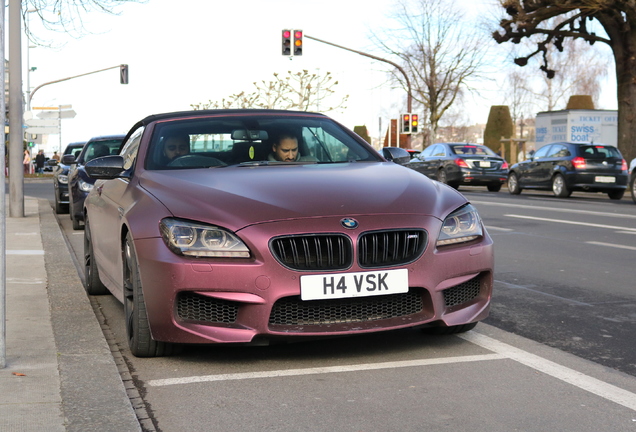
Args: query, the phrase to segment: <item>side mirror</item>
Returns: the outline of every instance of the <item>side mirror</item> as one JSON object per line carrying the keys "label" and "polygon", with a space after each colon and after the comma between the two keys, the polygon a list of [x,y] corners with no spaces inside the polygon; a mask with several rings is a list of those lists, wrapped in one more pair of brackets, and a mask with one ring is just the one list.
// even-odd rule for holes
{"label": "side mirror", "polygon": [[409,153],[405,149],[396,147],[384,147],[382,150],[382,154],[384,157],[386,159],[400,165],[403,165],[409,162],[411,158]]}
{"label": "side mirror", "polygon": [[112,179],[120,177],[124,177],[124,157],[117,155],[112,155],[93,159],[87,162],[85,166],[86,173],[92,178],[97,179]]}
{"label": "side mirror", "polygon": [[67,155],[63,155],[61,162],[66,165],[70,165],[74,163],[75,163],[76,160],[74,155],[70,154],[65,154]]}

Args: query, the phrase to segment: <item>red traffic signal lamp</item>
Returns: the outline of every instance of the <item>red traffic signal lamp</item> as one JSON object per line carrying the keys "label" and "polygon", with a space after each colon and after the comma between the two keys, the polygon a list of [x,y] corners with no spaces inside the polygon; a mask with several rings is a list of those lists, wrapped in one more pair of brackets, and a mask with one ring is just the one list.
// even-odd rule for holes
{"label": "red traffic signal lamp", "polygon": [[292,41],[291,43],[292,35],[292,31],[287,29],[282,31],[282,55],[286,55],[287,56],[291,55],[291,49]]}
{"label": "red traffic signal lamp", "polygon": [[410,132],[413,134],[418,132],[419,118],[420,117],[416,114],[410,114]]}
{"label": "red traffic signal lamp", "polygon": [[411,132],[411,114],[407,113],[405,113],[400,115],[401,121],[400,123],[401,127],[401,133],[404,134],[410,134]]}
{"label": "red traffic signal lamp", "polygon": [[405,113],[400,115],[400,129],[401,127],[400,133],[405,134],[413,134],[418,132],[419,118],[418,114],[409,113]]}
{"label": "red traffic signal lamp", "polygon": [[294,30],[294,55],[298,56],[302,55],[303,41],[303,31],[301,30]]}

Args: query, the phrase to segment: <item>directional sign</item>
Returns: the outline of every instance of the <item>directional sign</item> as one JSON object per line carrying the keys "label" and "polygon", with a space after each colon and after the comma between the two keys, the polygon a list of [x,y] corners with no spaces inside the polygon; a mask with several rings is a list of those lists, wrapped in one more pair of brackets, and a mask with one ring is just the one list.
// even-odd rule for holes
{"label": "directional sign", "polygon": [[59,119],[25,119],[25,124],[32,127],[58,127],[59,125]]}
{"label": "directional sign", "polygon": [[58,134],[61,132],[60,131],[59,127],[29,127],[24,130],[28,133],[33,134]]}
{"label": "directional sign", "polygon": [[37,114],[37,117],[41,119],[62,118],[62,119],[69,118],[73,118],[76,116],[76,112],[73,110],[58,110],[54,111],[43,111]]}

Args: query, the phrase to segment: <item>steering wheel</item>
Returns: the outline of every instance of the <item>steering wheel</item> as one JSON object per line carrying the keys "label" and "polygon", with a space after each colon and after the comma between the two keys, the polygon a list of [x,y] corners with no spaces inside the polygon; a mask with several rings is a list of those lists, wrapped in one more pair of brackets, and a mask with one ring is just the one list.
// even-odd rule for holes
{"label": "steering wheel", "polygon": [[211,157],[204,156],[191,154],[187,154],[176,158],[166,165],[169,167],[188,167],[207,168],[215,166],[223,166],[227,164],[218,159]]}

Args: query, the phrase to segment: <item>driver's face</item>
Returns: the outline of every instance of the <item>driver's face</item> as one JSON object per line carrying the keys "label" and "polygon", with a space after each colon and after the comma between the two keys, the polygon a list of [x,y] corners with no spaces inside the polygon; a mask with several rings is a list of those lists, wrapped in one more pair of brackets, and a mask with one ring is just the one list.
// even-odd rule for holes
{"label": "driver's face", "polygon": [[164,152],[168,159],[173,160],[176,158],[190,153],[190,146],[188,142],[185,142],[177,137],[168,137],[164,144]]}
{"label": "driver's face", "polygon": [[289,162],[296,161],[298,153],[298,143],[296,139],[286,138],[282,139],[278,145],[274,145],[272,149],[274,153],[275,158],[280,161]]}

